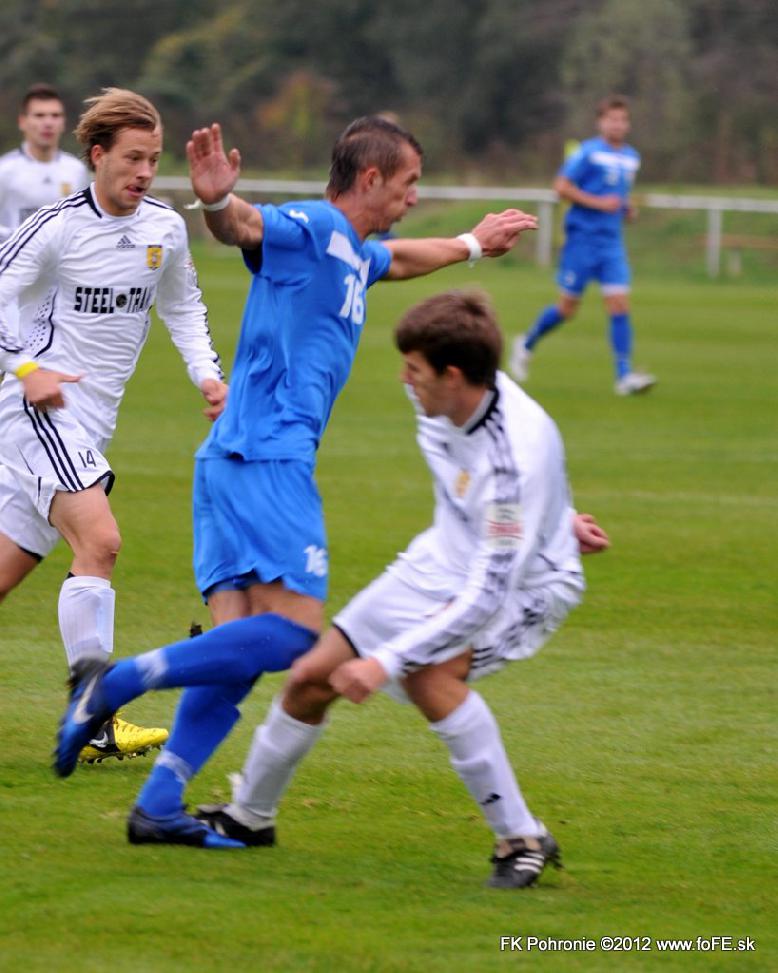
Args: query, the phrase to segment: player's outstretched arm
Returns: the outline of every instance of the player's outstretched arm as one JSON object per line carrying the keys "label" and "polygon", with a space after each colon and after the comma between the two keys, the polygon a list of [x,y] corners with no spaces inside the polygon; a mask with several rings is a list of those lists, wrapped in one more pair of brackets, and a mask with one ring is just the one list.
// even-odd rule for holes
{"label": "player's outstretched arm", "polygon": [[262,241],[263,224],[260,212],[248,203],[233,194],[240,172],[240,153],[235,147],[227,154],[224,149],[220,125],[214,122],[210,127],[196,130],[187,144],[186,149],[190,170],[190,176],[194,192],[203,205],[207,225],[216,239],[223,243],[247,249],[256,249]]}
{"label": "player's outstretched arm", "polygon": [[498,257],[508,252],[516,244],[522,232],[537,229],[537,217],[515,209],[509,209],[499,213],[488,213],[470,233],[452,238],[398,239],[389,241],[385,244],[392,253],[392,262],[386,277],[397,280],[421,276],[455,263],[487,257]]}

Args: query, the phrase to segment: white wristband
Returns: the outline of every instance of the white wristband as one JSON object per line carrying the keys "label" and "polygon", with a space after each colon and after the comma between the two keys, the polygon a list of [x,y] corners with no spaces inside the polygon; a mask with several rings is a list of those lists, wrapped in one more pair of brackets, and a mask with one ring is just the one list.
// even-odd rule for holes
{"label": "white wristband", "polygon": [[222,210],[229,205],[231,198],[231,194],[229,193],[225,196],[214,203],[209,204],[204,202],[198,198],[191,204],[186,204],[185,208],[191,210],[201,209],[209,212]]}
{"label": "white wristband", "polygon": [[481,258],[483,254],[482,248],[478,240],[473,233],[468,232],[457,235],[457,238],[465,243],[468,248],[469,252],[468,262],[469,266],[473,266],[475,262]]}

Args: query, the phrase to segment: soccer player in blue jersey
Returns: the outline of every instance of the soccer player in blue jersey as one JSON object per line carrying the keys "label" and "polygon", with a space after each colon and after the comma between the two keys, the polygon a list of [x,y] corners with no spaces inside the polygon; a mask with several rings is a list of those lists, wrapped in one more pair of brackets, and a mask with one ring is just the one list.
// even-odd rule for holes
{"label": "soccer player in blue jersey", "polygon": [[526,380],[533,349],[540,339],[577,313],[585,288],[592,278],[599,281],[610,324],[610,342],[613,351],[617,394],[628,395],[645,392],[655,384],[655,377],[632,369],[632,329],[629,304],[630,270],[623,238],[623,222],[635,215],[629,196],[641,161],[638,152],[625,141],[630,129],[629,105],[625,97],[614,95],[602,100],[597,111],[599,135],[584,142],[564,163],[554,183],[555,191],[571,204],[565,219],[565,242],[560,258],[557,279],[560,289],[559,301],[542,311],[529,331],[515,339],[509,367],[518,381]]}
{"label": "soccer player in blue jersey", "polygon": [[[456,237],[376,242],[367,237],[390,228],[416,201],[423,153],[415,137],[390,121],[373,115],[353,122],[335,142],[325,200],[253,206],[232,193],[240,172],[239,151],[224,152],[219,124],[195,132],[187,148],[193,187],[202,204],[209,229],[220,242],[241,248],[251,280],[225,411],[197,453],[194,487],[195,577],[217,628],[193,641],[161,650],[112,674],[114,692],[108,705],[146,689],[186,685],[169,740],[129,818],[129,837],[132,842],[166,842],[223,848],[225,840],[182,810],[183,790],[239,718],[238,706],[262,671],[285,669],[314,643],[323,625],[328,571],[327,545],[320,499],[313,476],[316,452],[337,395],[347,379],[366,318],[366,290],[379,279],[410,279],[452,264],[506,253],[524,230],[536,228],[536,218],[515,209],[488,215],[470,232]],[[56,768],[63,777],[72,771],[77,727],[90,719],[88,668],[77,685],[60,738]]]}

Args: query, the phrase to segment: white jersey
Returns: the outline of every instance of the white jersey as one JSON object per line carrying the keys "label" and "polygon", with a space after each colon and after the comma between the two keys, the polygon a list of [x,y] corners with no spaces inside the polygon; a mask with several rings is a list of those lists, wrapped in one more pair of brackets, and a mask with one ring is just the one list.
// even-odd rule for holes
{"label": "white jersey", "polygon": [[78,190],[85,188],[90,182],[88,170],[82,161],[67,152],[58,152],[53,159],[44,162],[36,159],[25,144],[20,147],[0,156],[0,241],[7,239],[28,217],[44,206],[50,205]]}
{"label": "white jersey", "polygon": [[417,439],[434,478],[435,508],[433,526],[418,536],[388,571],[415,589],[427,592],[448,607],[402,632],[374,653],[390,673],[397,670],[398,662],[425,665],[452,645],[461,645],[490,621],[508,599],[528,591],[552,588],[569,609],[580,601],[584,586],[579,550],[572,528],[573,510],[566,475],[563,445],[557,427],[543,409],[503,373],[498,373],[495,392],[488,392],[477,413],[461,429],[444,418],[419,417]]}
{"label": "white jersey", "polygon": [[[133,372],[149,330],[151,305],[156,307],[184,361],[193,384],[199,386],[206,378],[222,378],[219,360],[211,342],[204,305],[189,252],[185,222],[170,206],[147,196],[132,215],[118,218],[100,210],[91,186],[35,213],[0,249],[0,369],[11,373],[30,360],[47,368],[86,376],[78,383],[65,386],[66,403],[85,430],[103,442],[110,440],[126,383]],[[10,373],[0,390],[0,408],[12,398],[22,402],[21,383]]]}

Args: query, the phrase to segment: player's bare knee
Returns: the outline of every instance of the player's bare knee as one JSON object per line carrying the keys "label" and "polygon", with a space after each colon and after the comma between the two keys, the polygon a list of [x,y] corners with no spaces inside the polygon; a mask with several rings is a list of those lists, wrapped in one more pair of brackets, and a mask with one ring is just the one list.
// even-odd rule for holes
{"label": "player's bare knee", "polygon": [[[309,662],[308,655],[304,655],[293,663],[287,682],[287,688],[292,689],[296,691],[308,685],[317,680],[317,666]],[[322,681],[319,677],[318,681]]]}
{"label": "player's bare knee", "polygon": [[440,690],[441,685],[445,682],[446,676],[440,672],[439,667],[432,666],[423,668],[411,673],[406,677],[404,685],[408,696],[414,704],[424,711],[429,698],[437,694]]}
{"label": "player's bare knee", "polygon": [[310,686],[329,687],[329,678],[338,666],[354,657],[348,642],[339,630],[333,627],[329,629],[321,636],[312,649],[293,663],[288,683],[289,686],[299,687]]}
{"label": "player's bare knee", "polygon": [[466,682],[473,654],[469,651],[440,665],[425,667],[409,674],[404,681],[405,690],[413,703],[431,723],[442,719],[459,706],[469,691]]}
{"label": "player's bare knee", "polygon": [[310,654],[300,658],[294,664],[289,674],[285,688],[285,695],[303,700],[306,696],[315,696],[318,690],[325,690],[329,688],[329,677],[331,670],[325,667],[323,668],[318,660],[314,658],[309,658]]}
{"label": "player's bare knee", "polygon": [[122,543],[122,539],[118,529],[115,524],[110,527],[104,528],[97,537],[95,547],[102,557],[110,560],[115,561],[118,556]]}
{"label": "player's bare knee", "polygon": [[94,564],[96,569],[111,570],[115,564],[121,547],[122,539],[115,522],[111,524],[99,525],[80,545],[80,550],[76,552],[83,558],[87,559]]}
{"label": "player's bare knee", "polygon": [[328,683],[306,679],[298,680],[293,672],[290,676],[285,687],[282,699],[282,705],[285,712],[293,718],[302,722],[313,723],[320,723],[328,708],[337,696]]}
{"label": "player's bare knee", "polygon": [[609,314],[627,314],[629,311],[629,301],[627,295],[621,294],[616,294],[607,296],[605,302],[606,308]]}
{"label": "player's bare knee", "polygon": [[572,319],[576,315],[580,305],[580,301],[569,297],[563,297],[558,306],[559,312],[566,321]]}

